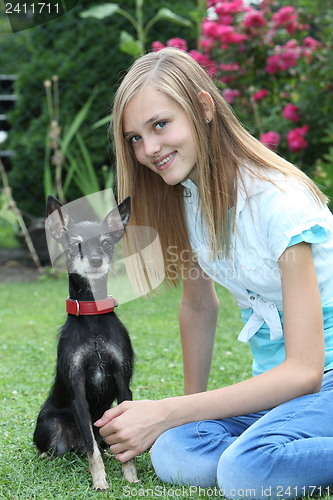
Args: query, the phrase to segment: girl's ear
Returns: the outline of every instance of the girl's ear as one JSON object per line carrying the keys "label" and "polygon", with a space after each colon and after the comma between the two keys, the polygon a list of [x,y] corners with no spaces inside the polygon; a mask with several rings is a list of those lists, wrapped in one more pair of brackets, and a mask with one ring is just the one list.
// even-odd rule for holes
{"label": "girl's ear", "polygon": [[204,116],[205,119],[210,121],[213,119],[215,112],[215,105],[213,100],[211,96],[208,92],[204,91],[200,91],[197,95],[200,103],[202,107]]}

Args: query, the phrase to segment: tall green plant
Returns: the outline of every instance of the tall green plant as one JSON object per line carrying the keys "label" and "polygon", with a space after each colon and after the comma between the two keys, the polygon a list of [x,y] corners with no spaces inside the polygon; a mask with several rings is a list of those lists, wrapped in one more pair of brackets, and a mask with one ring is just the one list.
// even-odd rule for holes
{"label": "tall green plant", "polygon": [[145,52],[145,46],[148,33],[154,24],[161,20],[174,23],[184,27],[191,27],[192,23],[190,20],[178,15],[168,8],[160,8],[155,15],[144,25],[144,15],[143,8],[144,0],[135,0],[135,17],[115,3],[107,3],[94,6],[80,13],[80,17],[85,18],[91,17],[102,20],[110,16],[118,14],[124,17],[130,22],[136,33],[136,38],[126,31],[122,30],[120,36],[120,42],[119,46],[121,51],[134,57],[138,57]]}
{"label": "tall green plant", "polygon": [[[57,84],[57,77],[53,77],[54,91],[52,96],[50,80],[45,82],[48,104],[50,120],[50,128],[47,135],[45,160],[44,169],[44,187],[45,197],[50,194],[56,196],[62,203],[66,203],[66,196],[72,182],[74,182],[83,196],[97,192],[103,189],[112,188],[114,179],[112,170],[102,166],[103,178],[102,185],[94,167],[92,158],[81,134],[80,129],[86,118],[98,91],[95,89],[87,101],[77,114],[72,122],[64,129],[63,134],[58,122],[59,118],[59,98]],[[97,123],[90,128],[96,128]]]}

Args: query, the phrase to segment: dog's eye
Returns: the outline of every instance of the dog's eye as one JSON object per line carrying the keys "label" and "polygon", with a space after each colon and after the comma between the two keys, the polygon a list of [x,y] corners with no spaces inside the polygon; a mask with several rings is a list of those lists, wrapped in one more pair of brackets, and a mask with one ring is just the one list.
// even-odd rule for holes
{"label": "dog's eye", "polygon": [[73,252],[77,252],[81,253],[82,252],[81,247],[82,247],[82,243],[79,241],[75,241],[71,243],[71,248]]}
{"label": "dog's eye", "polygon": [[111,247],[111,242],[108,240],[104,240],[103,239],[102,244],[103,249],[107,250],[108,249]]}

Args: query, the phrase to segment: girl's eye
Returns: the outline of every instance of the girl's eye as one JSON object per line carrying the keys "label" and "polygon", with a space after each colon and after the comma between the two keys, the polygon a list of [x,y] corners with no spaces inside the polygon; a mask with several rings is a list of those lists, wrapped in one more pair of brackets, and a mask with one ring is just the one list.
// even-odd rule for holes
{"label": "girl's eye", "polygon": [[166,121],[160,121],[155,124],[155,129],[160,130],[164,128],[166,128],[164,127],[168,124],[167,123]]}
{"label": "girl's eye", "polygon": [[139,141],[141,137],[138,135],[134,135],[136,136],[133,136],[129,139],[130,143],[134,144],[138,142]]}

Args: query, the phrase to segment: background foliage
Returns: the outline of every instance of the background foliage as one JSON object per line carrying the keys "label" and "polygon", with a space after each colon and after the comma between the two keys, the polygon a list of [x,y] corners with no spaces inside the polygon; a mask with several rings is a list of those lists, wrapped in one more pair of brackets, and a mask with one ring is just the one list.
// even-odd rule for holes
{"label": "background foliage", "polygon": [[250,3],[243,0],[207,0],[209,9],[201,24],[202,32],[196,47],[189,41],[180,37],[169,40],[161,37],[151,45],[156,51],[166,45],[173,45],[188,51],[207,71],[216,81],[223,90],[224,95],[245,127],[263,142],[303,170],[320,184],[329,196],[333,196],[333,99],[333,70],[332,41],[333,7],[330,1],[309,0],[285,1],[266,0]]}
{"label": "background foliage", "polygon": [[[49,118],[43,82],[56,74],[59,78],[60,109],[59,124],[63,130],[68,128],[76,115],[88,100],[94,90],[98,93],[80,130],[82,137],[91,156],[95,168],[98,172],[104,164],[111,168],[113,162],[107,144],[107,124],[103,128],[91,129],[92,125],[108,114],[108,110],[114,91],[121,76],[133,60],[133,56],[120,51],[119,46],[120,31],[125,30],[134,36],[134,29],[124,17],[117,15],[101,20],[90,18],[81,18],[78,14],[95,3],[82,0],[76,7],[63,16],[43,25],[15,34],[11,33],[6,22],[2,3],[2,16],[0,16],[0,73],[16,74],[15,93],[18,97],[14,110],[9,115],[11,127],[9,138],[1,148],[15,150],[16,154],[11,161],[10,182],[20,209],[38,216],[43,214],[44,206],[43,177],[46,135],[48,127]],[[180,3],[176,0],[167,0],[163,6],[186,18],[187,12],[195,7],[195,1],[189,0]],[[176,29],[174,23],[158,21],[149,32],[148,45],[163,31],[170,38]],[[143,15],[146,22],[153,17],[160,6],[153,0],[145,0],[143,7]],[[122,8],[135,16],[136,7],[135,0],[126,0],[121,2]],[[182,27],[182,34],[192,40],[196,36],[192,27]],[[79,194],[74,183],[67,199],[76,198]]]}
{"label": "background foliage", "polygon": [[[261,139],[271,147],[278,142],[278,152],[302,168],[325,188],[327,195],[333,195],[333,68],[332,45],[333,7],[330,0],[294,0],[291,7],[289,0],[268,0],[248,2],[236,0],[169,0],[160,5],[154,0],[126,0],[121,3],[121,10],[136,18],[138,3],[142,3],[142,25],[149,23],[162,6],[191,21],[191,26],[180,25],[164,20],[157,21],[151,28],[145,40],[148,51],[157,39],[161,45],[179,43],[180,38],[199,61],[209,66],[209,70],[217,80],[241,121],[257,137],[269,133]],[[92,128],[93,124],[108,114],[110,102],[119,81],[134,57],[129,51],[121,51],[118,44],[125,32],[129,45],[138,37],[136,31],[127,18],[117,13],[97,19],[93,17],[80,17],[83,12],[104,2],[81,0],[77,6],[65,15],[41,26],[13,34],[0,2],[0,74],[17,74],[14,92],[17,96],[16,104],[8,116],[11,127],[9,138],[1,148],[14,150],[16,154],[6,163],[14,196],[21,210],[40,217],[44,209],[44,164],[49,116],[43,82],[56,74],[59,78],[60,112],[58,121],[63,135],[69,130],[74,119],[95,91],[96,96],[80,128],[80,134],[102,188],[105,177],[105,164],[109,170],[114,162],[107,138],[107,126]],[[269,59],[280,52],[289,54],[289,67],[272,73],[267,70]],[[292,8],[289,18],[297,17],[294,29],[282,21],[272,35],[273,19],[282,7]],[[67,192],[68,201],[81,195],[76,183],[77,177],[72,176]],[[79,165],[81,146],[73,139],[71,154]],[[290,149],[291,138],[299,146],[297,151]],[[308,37],[320,43],[312,47]],[[287,106],[291,113],[287,119],[284,110]],[[251,13],[257,13],[257,17],[249,21]],[[262,14],[264,22],[258,21],[258,13]],[[214,32],[214,22],[220,31]],[[230,42],[230,28],[234,37]]]}

